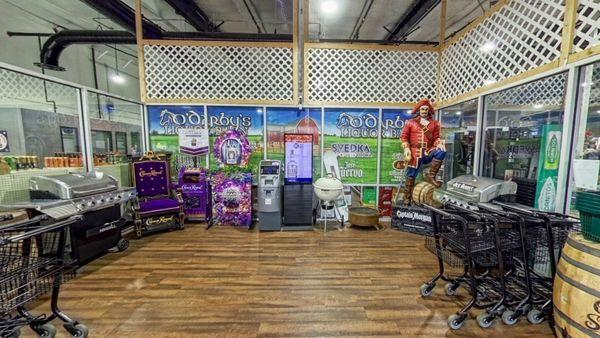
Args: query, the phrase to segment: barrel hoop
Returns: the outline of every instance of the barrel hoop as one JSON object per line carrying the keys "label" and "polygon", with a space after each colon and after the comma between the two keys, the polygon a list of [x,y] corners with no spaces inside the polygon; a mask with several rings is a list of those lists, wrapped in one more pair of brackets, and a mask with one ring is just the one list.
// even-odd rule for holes
{"label": "barrel hoop", "polygon": [[591,288],[568,277],[563,274],[560,269],[557,269],[556,274],[565,282],[583,291],[600,299],[600,290],[596,290]]}
{"label": "barrel hoop", "polygon": [[600,337],[600,334],[596,333],[595,331],[591,330],[588,328],[583,326],[572,319],[566,315],[559,309],[554,304],[554,312],[557,314],[565,321],[570,325],[585,333],[591,337]]}
{"label": "barrel hoop", "polygon": [[567,239],[567,243],[574,248],[585,253],[598,257],[600,257],[600,250],[596,249],[594,249],[582,243],[573,240],[570,235]]}
{"label": "barrel hoop", "polygon": [[568,263],[578,268],[600,277],[600,269],[596,268],[578,261],[577,261],[570,257],[563,251],[562,254],[561,259],[563,259]]}

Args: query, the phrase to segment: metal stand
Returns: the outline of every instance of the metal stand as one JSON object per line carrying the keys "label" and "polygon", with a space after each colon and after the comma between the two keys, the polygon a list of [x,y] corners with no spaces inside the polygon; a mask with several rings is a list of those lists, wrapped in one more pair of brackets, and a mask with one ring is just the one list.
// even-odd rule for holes
{"label": "metal stand", "polygon": [[332,219],[335,219],[336,221],[340,221],[342,227],[338,227],[338,231],[344,229],[344,218],[338,208],[334,201],[326,201],[320,200],[317,209],[322,211],[325,210],[324,225],[324,232],[326,232],[327,228],[327,220],[330,219],[329,214],[329,210],[333,209],[333,215]]}

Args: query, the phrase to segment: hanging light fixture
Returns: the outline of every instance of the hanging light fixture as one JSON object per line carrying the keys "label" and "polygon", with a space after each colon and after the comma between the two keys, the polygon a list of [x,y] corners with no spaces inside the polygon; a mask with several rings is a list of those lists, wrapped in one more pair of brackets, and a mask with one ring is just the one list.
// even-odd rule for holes
{"label": "hanging light fixture", "polygon": [[124,77],[119,73],[118,62],[118,54],[117,56],[118,51],[115,45],[115,66],[116,72],[110,76],[111,80],[111,81],[117,84],[124,84],[126,81]]}

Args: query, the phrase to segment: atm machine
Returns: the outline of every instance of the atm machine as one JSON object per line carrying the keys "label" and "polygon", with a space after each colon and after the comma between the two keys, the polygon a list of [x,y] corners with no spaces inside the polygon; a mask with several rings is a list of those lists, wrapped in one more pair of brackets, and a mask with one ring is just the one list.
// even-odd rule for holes
{"label": "atm machine", "polygon": [[281,162],[276,160],[262,160],[259,166],[258,197],[258,214],[260,227],[260,231],[280,231],[282,224],[282,202],[280,177],[281,169]]}

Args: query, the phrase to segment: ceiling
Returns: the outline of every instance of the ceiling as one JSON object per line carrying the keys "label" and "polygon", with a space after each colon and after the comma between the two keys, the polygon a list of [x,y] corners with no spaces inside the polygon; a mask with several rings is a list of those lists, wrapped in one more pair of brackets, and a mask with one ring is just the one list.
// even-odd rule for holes
{"label": "ceiling", "polygon": [[[309,36],[311,40],[328,39],[337,39],[384,40],[388,33],[385,28],[392,29],[416,0],[309,0]],[[195,0],[196,4],[203,10],[214,24],[221,24],[219,28],[222,32],[243,33],[292,33],[293,11],[293,0]],[[123,29],[112,21],[80,1],[72,0],[4,0],[0,4],[3,14],[5,7],[10,7],[36,16],[54,26],[59,26],[68,29]],[[490,8],[490,0],[449,0],[447,8],[447,36],[462,28]],[[193,27],[181,16],[164,0],[143,0],[143,12],[146,17],[167,31],[194,31]],[[438,42],[439,30],[440,5],[437,5],[413,30],[406,40]],[[336,2],[337,10],[330,12],[323,11],[323,2]],[[136,0],[121,0],[133,8]],[[23,22],[21,30],[28,31],[27,22]],[[359,19],[365,17],[361,26]]]}
{"label": "ceiling", "polygon": [[[413,0],[337,0],[338,10],[328,13],[322,9],[325,3],[331,0],[310,0],[309,35],[312,40],[325,39],[351,39],[357,35],[355,30],[360,24],[359,20],[363,11],[363,7],[367,8],[372,1],[370,8],[358,33],[358,40],[384,40],[388,34],[387,29],[392,30],[398,21],[411,7]],[[448,0],[446,14],[446,36],[453,34],[481,15],[490,8],[490,0]],[[422,20],[407,37],[407,41],[424,41],[435,42],[439,41],[439,33],[441,5],[437,4]]]}

